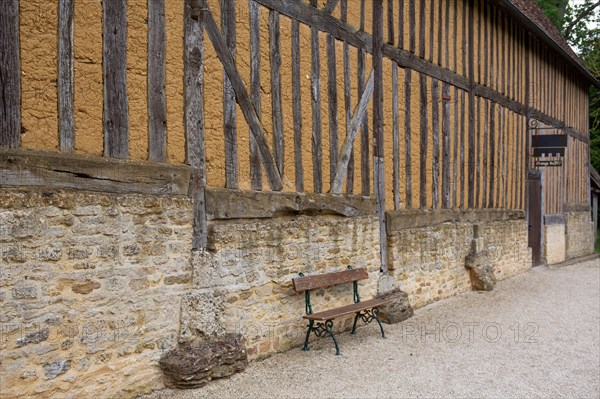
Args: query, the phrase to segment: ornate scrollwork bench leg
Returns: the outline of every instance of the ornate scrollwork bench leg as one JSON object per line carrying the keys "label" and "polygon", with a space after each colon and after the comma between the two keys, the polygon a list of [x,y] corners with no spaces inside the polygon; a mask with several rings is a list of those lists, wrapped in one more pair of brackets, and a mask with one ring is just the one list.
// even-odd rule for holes
{"label": "ornate scrollwork bench leg", "polygon": [[332,337],[336,350],[336,355],[340,355],[340,352],[337,340],[333,331],[333,320],[328,320],[324,323],[318,322],[315,326],[314,320],[310,320],[307,331],[303,349],[304,351],[308,351],[309,347],[308,345],[310,333],[312,332],[318,337],[323,337],[328,335]]}
{"label": "ornate scrollwork bench leg", "polygon": [[383,338],[385,338],[385,335],[383,327],[377,315],[378,313],[378,308],[374,308],[372,309],[368,309],[363,312],[357,312],[355,315],[353,326],[351,334],[356,335],[356,325],[359,318],[366,324],[369,324],[372,320],[376,320],[380,328],[381,333]]}

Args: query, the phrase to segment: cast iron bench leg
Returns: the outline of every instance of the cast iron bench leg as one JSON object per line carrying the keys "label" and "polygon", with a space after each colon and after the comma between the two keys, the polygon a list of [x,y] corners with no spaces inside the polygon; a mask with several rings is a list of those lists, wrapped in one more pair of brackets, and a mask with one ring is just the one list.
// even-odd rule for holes
{"label": "cast iron bench leg", "polygon": [[356,333],[356,329],[357,321],[359,318],[361,314],[361,312],[357,312],[354,319],[353,327],[351,333],[353,335],[357,334]]}
{"label": "cast iron bench leg", "polygon": [[328,320],[325,324],[326,329],[329,334],[332,338],[334,342],[336,350],[336,355],[340,355],[340,352],[338,344],[335,336],[332,329],[333,323],[333,321],[332,320]]}
{"label": "cast iron bench leg", "polygon": [[385,338],[384,330],[382,325],[377,315],[378,311],[377,307],[376,309],[375,307],[372,311],[373,316],[379,325],[381,331],[382,337],[383,338]]}
{"label": "cast iron bench leg", "polygon": [[304,344],[303,351],[308,351],[309,349],[308,342],[309,344],[309,338],[310,334],[313,329],[314,320],[310,320],[309,323]]}

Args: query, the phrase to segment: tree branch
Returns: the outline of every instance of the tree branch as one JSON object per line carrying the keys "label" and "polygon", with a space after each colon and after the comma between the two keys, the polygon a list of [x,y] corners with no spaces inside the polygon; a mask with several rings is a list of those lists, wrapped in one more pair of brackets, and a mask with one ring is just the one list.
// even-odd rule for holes
{"label": "tree branch", "polygon": [[600,1],[597,1],[597,2],[591,5],[579,13],[569,25],[567,25],[564,31],[564,35],[565,37],[569,37],[574,27],[584,18],[591,13],[594,9],[600,5]]}

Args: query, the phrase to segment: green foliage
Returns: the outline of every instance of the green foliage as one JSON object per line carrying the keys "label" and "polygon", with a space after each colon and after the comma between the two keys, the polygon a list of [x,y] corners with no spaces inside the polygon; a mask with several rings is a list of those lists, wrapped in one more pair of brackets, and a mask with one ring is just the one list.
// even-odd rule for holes
{"label": "green foliage", "polygon": [[[536,2],[553,23],[566,37],[569,43],[575,50],[595,77],[600,80],[600,8],[597,0],[587,0],[572,7],[567,0],[536,0]],[[596,170],[600,170],[600,91],[595,87],[590,87],[590,94],[589,122],[590,130],[590,152],[591,162]]]}
{"label": "green foliage", "polygon": [[[565,19],[565,27],[567,30],[572,23],[572,29],[568,31],[569,35],[567,38],[569,42],[578,52],[587,67],[598,80],[600,80],[600,12],[598,6],[586,15],[582,14],[597,2],[597,0],[588,0],[574,8],[568,7]],[[590,129],[590,154],[592,166],[597,170],[600,170],[600,91],[595,87],[590,87],[589,125]],[[577,23],[577,18],[582,18],[580,19]]]}
{"label": "green foliage", "polygon": [[536,0],[536,2],[545,14],[556,27],[561,30],[564,25],[565,19],[565,12],[568,5],[568,0]]}

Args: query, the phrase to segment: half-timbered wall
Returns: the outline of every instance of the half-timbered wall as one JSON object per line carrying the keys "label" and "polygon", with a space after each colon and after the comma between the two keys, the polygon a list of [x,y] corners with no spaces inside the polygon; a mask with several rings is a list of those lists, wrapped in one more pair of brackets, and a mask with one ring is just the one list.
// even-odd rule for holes
{"label": "half-timbered wall", "polygon": [[[566,127],[571,136],[563,169],[546,172],[546,213],[558,212],[563,204],[586,204],[587,126],[587,85],[573,68],[511,18],[507,11],[493,2],[474,0],[384,0],[381,12],[382,52],[382,113],[385,202],[387,209],[434,208],[497,208],[524,209],[528,115],[550,126]],[[77,153],[187,163],[184,109],[193,100],[185,95],[184,69],[186,45],[180,37],[198,35],[181,24],[191,11],[179,2],[120,1],[108,3],[61,0],[59,6],[39,1],[27,1],[19,6],[21,89],[20,147],[28,149],[73,151]],[[233,52],[236,67],[260,121],[275,164],[281,171],[282,191],[329,192],[339,166],[348,165],[337,190],[351,194],[374,195],[373,100],[365,98],[367,106],[345,163],[342,148],[373,66],[373,3],[369,1],[211,1],[205,2],[228,48]],[[203,70],[205,170],[206,186],[260,190],[271,188],[243,108],[234,103],[236,97],[209,35],[204,34]],[[103,77],[103,69],[118,71]],[[101,36],[112,28],[116,34]]]}

